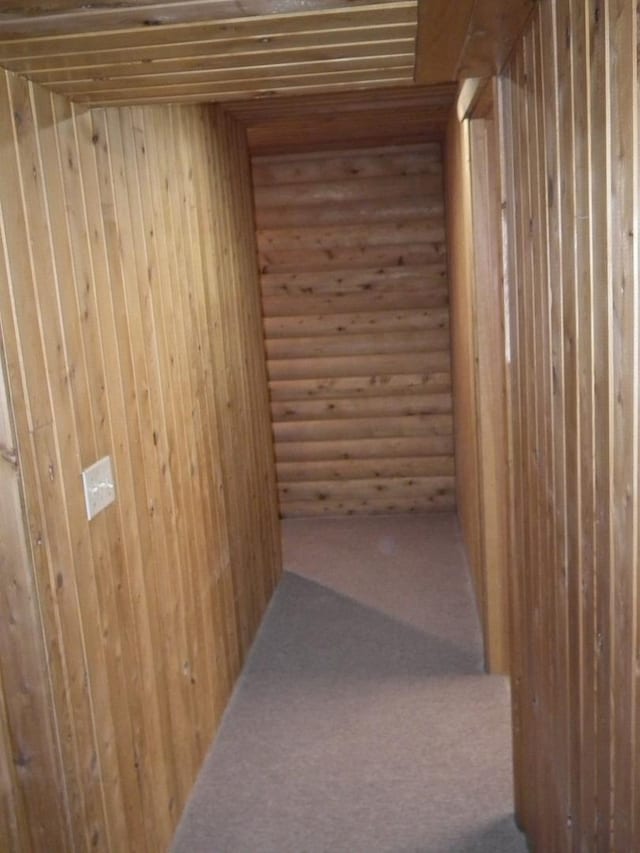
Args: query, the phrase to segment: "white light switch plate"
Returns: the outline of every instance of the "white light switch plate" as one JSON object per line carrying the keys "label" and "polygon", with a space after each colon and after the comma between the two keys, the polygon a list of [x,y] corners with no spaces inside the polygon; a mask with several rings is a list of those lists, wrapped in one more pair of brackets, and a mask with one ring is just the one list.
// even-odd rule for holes
{"label": "white light switch plate", "polygon": [[101,511],[115,501],[115,486],[110,455],[106,456],[90,466],[82,472],[87,517],[90,521]]}

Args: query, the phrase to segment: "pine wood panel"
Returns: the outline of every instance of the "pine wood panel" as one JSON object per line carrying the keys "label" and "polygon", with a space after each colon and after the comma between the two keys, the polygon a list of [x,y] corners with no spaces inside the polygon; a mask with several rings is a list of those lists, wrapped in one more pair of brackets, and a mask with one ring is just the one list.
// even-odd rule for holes
{"label": "pine wood panel", "polygon": [[459,124],[453,110],[447,136],[446,160],[447,232],[451,289],[452,383],[454,389],[457,505],[458,514],[469,563],[473,577],[479,611],[483,616],[483,630],[486,636],[485,609],[485,588],[482,556],[480,495],[479,491],[478,424],[476,406],[475,326],[473,280],[473,234],[471,189],[468,165],[470,157],[468,123]]}
{"label": "pine wood panel", "polygon": [[448,307],[440,146],[430,144],[411,147],[254,157],[253,166],[266,347],[282,515],[402,511],[453,506],[453,470]]}
{"label": "pine wood panel", "polygon": [[[443,138],[456,87],[452,83],[430,86],[396,84],[390,83],[363,91],[323,91],[294,94],[279,98],[236,99],[225,103],[225,108],[246,127],[249,146],[253,153],[260,156],[290,154],[294,152],[307,152],[315,158],[316,152],[328,149],[371,149],[375,147],[397,145],[402,147],[429,142],[438,142]],[[371,151],[371,168],[379,167],[379,158]],[[361,168],[361,163],[357,161],[352,168]],[[396,174],[405,174],[403,165]],[[281,187],[289,183],[280,180]],[[259,180],[255,186],[263,186]]]}
{"label": "pine wood panel", "polygon": [[60,765],[61,758],[55,723],[48,712],[52,702],[41,631],[37,590],[31,568],[31,552],[23,521],[21,485],[16,441],[3,357],[0,381],[0,536],[1,608],[4,615],[0,623],[0,779],[0,846],[3,850],[44,849],[49,845],[63,850],[69,843],[67,794]]}
{"label": "pine wood panel", "polygon": [[323,441],[338,439],[420,436],[447,436],[452,434],[451,415],[407,415],[403,417],[392,416],[359,418],[353,417],[347,419],[310,421],[288,421],[274,423],[274,434],[276,442],[297,441]]}
{"label": "pine wood panel", "polygon": [[[346,313],[361,313],[363,306],[363,297],[366,293],[366,310],[381,310],[388,314],[395,311],[417,311],[445,308],[448,301],[448,292],[443,283],[445,264],[443,257],[436,264],[428,263],[423,265],[422,283],[415,276],[397,275],[388,267],[383,266],[376,269],[356,269],[345,273],[341,270],[328,271],[322,281],[307,288],[305,284],[299,286],[299,292],[289,296],[285,295],[271,296],[268,291],[271,276],[264,273],[263,309],[266,318],[301,317],[307,310],[311,315],[324,316],[342,316]],[[352,281],[364,282],[364,286],[351,289]],[[388,270],[389,274],[388,282],[383,277]],[[288,273],[293,277],[296,273]]]}
{"label": "pine wood panel", "polygon": [[[268,79],[258,70],[247,80],[228,80],[209,82],[175,82],[123,90],[117,86],[107,91],[71,96],[75,102],[93,105],[112,106],[142,104],[204,103],[238,99],[271,97],[271,93],[275,91],[281,96],[298,95],[306,96],[319,93],[347,91],[396,86],[408,81],[411,67],[401,56],[398,61],[387,66],[352,70],[318,69],[314,72],[295,75],[286,74],[288,69],[283,69],[283,73]],[[52,87],[56,91],[63,87]]]}
{"label": "pine wood panel", "polygon": [[[235,63],[218,61],[218,67],[209,64],[184,71],[168,70],[146,75],[117,75],[117,81],[65,80],[61,82],[45,81],[50,87],[55,89],[62,85],[67,96],[77,101],[100,98],[136,96],[143,87],[148,94],[185,91],[191,95],[204,90],[213,95],[231,90],[237,92],[254,89],[257,80],[262,87],[281,85],[286,88],[312,85],[321,75],[330,75],[337,82],[343,82],[353,72],[370,72],[373,63],[376,67],[376,74],[390,68],[396,72],[409,66],[412,59],[411,45],[400,42],[391,47],[391,51],[381,56],[382,50],[363,55],[314,58],[306,57],[290,57],[288,62],[268,65],[247,66],[246,61],[242,64],[236,59]],[[401,75],[394,73],[396,79]]]}
{"label": "pine wood panel", "polygon": [[[0,311],[9,400],[0,387],[2,526],[3,612],[12,616],[0,628],[0,802],[3,846],[21,850],[165,850],[279,573],[275,470],[273,464],[248,159],[243,133],[228,117],[203,107],[137,108],[88,112],[6,71],[0,82],[0,123],[5,167],[0,176]],[[85,514],[80,471],[105,453],[113,456],[117,502],[89,523]]]}
{"label": "pine wood panel", "polygon": [[303,482],[312,481],[371,479],[383,477],[399,477],[403,478],[454,475],[453,459],[449,456],[430,456],[432,457],[389,459],[366,459],[307,462],[280,462],[277,467],[281,487],[288,483]]}
{"label": "pine wood panel", "polygon": [[9,38],[3,40],[2,56],[4,61],[37,57],[55,57],[95,51],[139,50],[148,47],[156,48],[177,43],[225,40],[237,36],[265,38],[274,33],[314,32],[345,30],[361,27],[368,21],[370,26],[412,22],[415,18],[415,4],[409,0],[387,0],[378,4],[374,2],[361,7],[336,7],[326,10],[312,10],[290,14],[283,13],[232,18],[211,16],[205,12],[197,22],[180,22],[161,26],[157,29],[147,26],[101,30],[83,29],[78,33],[63,32],[52,35]]}
{"label": "pine wood panel", "polygon": [[429,393],[439,395],[444,391],[449,391],[451,386],[449,372],[420,374],[413,373],[394,375],[367,377],[327,378],[304,380],[273,380],[269,382],[269,390],[273,406],[280,401],[290,402],[294,405],[297,400],[316,400],[354,398],[385,397],[397,398],[420,393]]}
{"label": "pine wood panel", "polygon": [[461,56],[465,46],[472,13],[475,4],[474,0],[464,0],[455,4],[439,1],[420,0],[418,7],[418,29],[416,51],[415,80],[419,83],[436,83],[456,79]]}
{"label": "pine wood panel", "polygon": [[535,0],[466,0],[453,4],[443,0],[419,0],[415,74],[416,83],[431,84],[454,79],[491,76],[501,71],[534,8]]}
{"label": "pine wood panel", "polygon": [[[426,219],[442,214],[442,206],[436,202],[427,203],[426,199],[405,198],[391,196],[385,208],[380,208],[375,199],[364,199],[344,202],[339,212],[332,210],[320,210],[301,204],[295,208],[296,219],[302,225],[317,225],[347,223],[351,222],[357,217],[366,217],[370,223],[381,222],[385,223],[422,216]],[[261,208],[259,226],[267,228],[278,228],[290,221],[292,205],[282,205],[274,198],[275,205]]]}
{"label": "pine wood panel", "polygon": [[634,850],[640,848],[640,781],[637,752],[640,722],[638,699],[638,390],[640,386],[638,332],[638,214],[639,194],[637,11],[632,4],[544,0],[508,67],[502,90],[502,110],[510,352],[508,368],[513,458],[514,709],[517,811],[536,849],[570,851]]}
{"label": "pine wood panel", "polygon": [[287,462],[374,459],[402,459],[401,466],[406,465],[404,460],[435,456],[453,456],[453,435],[446,434],[440,435],[409,437],[403,436],[329,440],[291,441],[277,443],[275,449],[277,462]]}
{"label": "pine wood panel", "polygon": [[335,356],[392,355],[409,352],[414,353],[446,351],[449,339],[448,329],[430,329],[427,335],[421,331],[408,331],[404,332],[383,330],[371,333],[347,334],[338,326],[338,332],[324,336],[317,335],[312,337],[298,336],[291,338],[279,338],[267,341],[266,346],[267,355],[270,359],[277,360],[303,358],[318,358]]}
{"label": "pine wood panel", "polygon": [[399,416],[441,413],[451,411],[451,394],[425,394],[423,395],[403,395],[401,399],[395,397],[359,397],[355,400],[351,399],[333,399],[275,402],[271,406],[272,417],[277,420],[285,418],[292,420],[315,420],[325,418],[349,418],[355,415],[376,417],[394,415]]}
{"label": "pine wood panel", "polygon": [[409,353],[359,356],[352,355],[321,358],[320,357],[280,359],[268,361],[269,376],[274,380],[303,379],[323,379],[337,377],[351,378],[356,377],[368,378],[406,373],[413,374],[416,369],[426,372],[433,371],[440,373],[450,370],[450,358],[448,350],[430,352],[418,351]]}
{"label": "pine wood panel", "polygon": [[271,341],[298,336],[313,337],[340,333],[352,335],[365,334],[376,334],[380,328],[387,332],[423,333],[430,330],[446,330],[448,323],[448,313],[446,307],[420,311],[400,310],[331,315],[330,319],[323,315],[270,317],[265,317],[264,324]]}
{"label": "pine wood panel", "polygon": [[[283,160],[277,157],[271,159],[266,157],[254,163],[253,172],[254,188],[275,183],[286,184],[302,182],[316,181],[320,178],[329,181],[357,176],[368,177],[426,174],[441,174],[442,166],[439,145],[416,147],[406,146],[393,153],[384,148],[379,152],[371,150],[364,156],[358,158],[357,153],[344,154],[336,152],[330,156],[318,157],[316,152],[290,160]],[[421,151],[423,156],[419,158],[414,157],[415,151]]]}
{"label": "pine wood panel", "polygon": [[501,200],[500,192],[499,138],[492,108],[490,114],[469,124],[472,185],[473,239],[475,244],[473,277],[476,368],[477,374],[477,406],[480,478],[479,489],[482,517],[482,552],[485,592],[486,653],[490,671],[509,673],[510,626],[508,568],[509,542],[508,531],[509,467],[504,356],[506,347],[504,323],[503,278],[503,260],[500,231],[494,224],[500,221]]}
{"label": "pine wood panel", "polygon": [[178,3],[122,4],[118,7],[98,8],[79,3],[62,9],[31,9],[29,13],[0,13],[0,64],[77,101],[97,105],[134,104],[183,100],[215,101],[299,92],[305,93],[409,83],[413,81],[417,0],[371,0],[367,3],[336,0],[312,0],[272,3],[207,2],[188,0]]}
{"label": "pine wood panel", "polygon": [[458,78],[488,77],[501,72],[535,8],[536,0],[479,0],[474,5],[470,18],[468,31],[458,69]]}
{"label": "pine wood panel", "polygon": [[447,492],[451,494],[453,486],[453,478],[449,477],[427,476],[429,477],[411,476],[409,477],[361,478],[354,482],[343,480],[319,481],[300,481],[283,483],[279,486],[280,500],[284,505],[289,500],[295,501],[336,500],[345,497],[352,499],[383,498],[387,496],[392,500],[416,496],[417,500],[425,497],[430,498],[434,495],[443,495]]}
{"label": "pine wood panel", "polygon": [[[379,514],[412,513],[421,513],[437,511],[450,511],[454,497],[453,488],[450,484],[448,488],[443,487],[434,494],[417,498],[413,496],[404,498],[392,496],[384,497],[338,498],[316,501],[314,515],[338,516],[360,514],[374,515]],[[309,517],[309,500],[286,502],[286,517]]]}
{"label": "pine wood panel", "polygon": [[67,2],[20,2],[18,9],[3,10],[0,14],[0,35],[7,40],[29,37],[130,29],[205,21],[215,21],[238,18],[288,14],[304,11],[316,11],[354,7],[361,5],[371,5],[372,0],[267,0],[178,0],[151,3],[147,0],[111,0],[111,2],[86,3],[71,0]]}
{"label": "pine wood panel", "polygon": [[[417,267],[406,266],[380,267],[368,269],[342,270],[336,273],[330,271],[320,281],[314,272],[305,273],[293,272],[262,274],[262,291],[265,297],[284,296],[317,296],[325,294],[335,294],[339,288],[339,294],[360,296],[364,290],[371,295],[380,294],[393,295],[400,288],[403,294],[407,292],[416,293],[423,291],[430,295],[438,295],[446,291],[446,260],[443,258],[437,262]],[[311,215],[321,215],[322,208],[306,207]],[[345,207],[350,210],[349,206],[341,204],[339,210],[335,212],[335,217],[340,218]],[[292,206],[290,209],[297,218],[300,214],[301,208]],[[370,216],[368,207],[361,214],[363,218]],[[393,206],[393,200],[389,203]]]}
{"label": "pine wood panel", "polygon": [[451,301],[456,461],[458,477],[457,501],[464,542],[473,576],[483,628],[487,666],[493,672],[509,672],[508,524],[508,467],[504,365],[505,337],[504,333],[498,150],[498,138],[492,118],[459,121],[457,111],[452,113],[447,140],[447,165],[448,229],[451,275]]}
{"label": "pine wood panel", "polygon": [[[170,0],[87,3],[72,0],[66,3],[19,4],[0,10],[0,61],[4,66],[77,100],[101,105],[149,102],[259,98],[271,100],[273,96],[377,89],[415,83],[432,85],[456,80],[460,76],[486,76],[501,68],[532,7],[532,0],[482,0],[452,4],[434,0],[315,0],[248,0]],[[409,142],[409,127],[399,131],[385,130],[387,143]],[[362,145],[374,144],[375,129],[360,137]],[[412,122],[416,141],[421,122]],[[393,123],[392,112],[385,117]]]}

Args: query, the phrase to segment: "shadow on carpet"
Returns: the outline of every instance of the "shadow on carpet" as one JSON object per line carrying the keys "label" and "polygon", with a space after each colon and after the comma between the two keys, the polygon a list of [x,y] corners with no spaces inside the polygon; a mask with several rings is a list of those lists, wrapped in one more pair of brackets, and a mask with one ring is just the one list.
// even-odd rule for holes
{"label": "shadow on carpet", "polygon": [[479,674],[472,655],[439,638],[425,634],[296,575],[286,572],[273,600],[178,828],[173,849],[177,853],[342,853],[524,853],[526,846],[511,817],[510,721],[506,679]]}

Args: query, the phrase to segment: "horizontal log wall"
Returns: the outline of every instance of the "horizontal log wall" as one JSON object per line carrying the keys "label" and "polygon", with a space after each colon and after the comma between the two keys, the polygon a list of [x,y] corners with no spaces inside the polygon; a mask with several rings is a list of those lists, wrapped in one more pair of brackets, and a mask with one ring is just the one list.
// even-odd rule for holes
{"label": "horizontal log wall", "polygon": [[431,510],[453,508],[454,494],[448,307],[441,154],[439,144],[406,147],[253,158],[253,173],[265,332],[281,512],[282,516]]}
{"label": "horizontal log wall", "polygon": [[507,71],[504,83],[505,200],[508,250],[515,521],[513,575],[515,584],[513,673],[518,813],[537,851],[631,851],[640,850],[640,740],[638,599],[639,309],[639,252],[638,25],[636,4],[626,1],[543,0]]}
{"label": "horizontal log wall", "polygon": [[[2,516],[0,655],[0,845],[4,849],[32,851],[68,850],[151,851],[165,850],[275,582],[279,567],[274,473],[261,325],[248,159],[242,135],[227,118],[206,108],[137,108],[89,112],[7,73],[0,78],[0,133],[3,166],[0,175],[0,315],[18,453],[16,458],[10,408],[0,401]],[[107,453],[113,457],[117,502],[88,524],[86,520],[80,470]],[[26,537],[20,538],[20,484],[26,508]]]}

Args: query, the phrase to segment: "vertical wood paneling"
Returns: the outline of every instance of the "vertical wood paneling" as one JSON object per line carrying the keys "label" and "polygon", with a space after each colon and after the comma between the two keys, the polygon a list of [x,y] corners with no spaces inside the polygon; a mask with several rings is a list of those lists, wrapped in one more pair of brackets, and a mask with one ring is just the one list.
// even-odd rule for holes
{"label": "vertical wood paneling", "polygon": [[259,255],[281,515],[333,513],[407,511],[449,508],[454,504],[448,313],[441,152],[438,144],[420,146],[253,158]]}
{"label": "vertical wood paneling", "polygon": [[[558,628],[557,641],[559,654],[563,657],[566,684],[564,732],[558,730],[558,738],[565,738],[566,748],[563,752],[563,764],[565,772],[565,790],[561,791],[567,814],[572,814],[571,826],[567,820],[568,849],[578,849],[573,824],[580,825],[580,779],[570,769],[579,765],[581,746],[580,703],[581,681],[580,653],[581,619],[580,601],[582,557],[580,523],[581,502],[579,472],[579,451],[581,431],[579,412],[578,315],[578,276],[579,262],[573,251],[580,225],[576,215],[578,200],[574,178],[576,174],[575,127],[573,104],[575,81],[574,53],[572,47],[578,34],[571,35],[571,3],[563,2],[556,7],[555,38],[548,46],[554,57],[557,90],[555,124],[558,135],[556,156],[557,160],[554,188],[558,198],[557,225],[560,256],[557,260],[559,272],[558,300],[562,303],[562,328],[554,333],[554,342],[559,351],[562,346],[563,369],[556,376],[561,376],[565,433],[564,442],[565,531],[566,610],[559,609],[557,616]],[[568,53],[565,62],[558,61],[562,52]]]}
{"label": "vertical wood paneling", "polygon": [[2,353],[0,384],[0,550],[1,594],[0,646],[3,651],[0,662],[0,849],[18,851],[21,847],[43,849],[48,845],[64,850],[69,840],[67,795],[60,762],[61,757],[55,718],[50,715],[51,691],[42,639],[38,595],[32,572],[28,540],[24,527],[17,447]]}
{"label": "vertical wood paneling", "polygon": [[636,645],[638,630],[638,609],[632,605],[637,601],[638,585],[638,407],[640,374],[638,370],[639,303],[638,284],[638,217],[640,204],[638,197],[640,159],[638,129],[638,42],[637,19],[624,2],[613,2],[609,14],[609,49],[610,53],[609,152],[611,163],[608,185],[611,294],[610,413],[611,481],[611,556],[612,566],[610,600],[611,623],[610,676],[612,773],[610,782],[613,793],[611,809],[619,818],[613,822],[611,847],[621,850],[630,838],[637,846],[640,842],[640,828],[636,812],[639,793],[633,790],[638,783],[637,754],[639,732],[634,719],[638,702]]}
{"label": "vertical wood paneling", "polygon": [[[470,155],[473,179],[472,188],[473,237],[475,245],[473,279],[476,394],[478,413],[477,427],[480,511],[482,528],[481,566],[483,570],[485,643],[489,671],[507,673],[509,669],[509,598],[507,560],[509,540],[506,532],[508,524],[508,488],[504,356],[503,277],[500,236],[494,225],[500,218],[500,206],[496,127],[492,115],[469,123]],[[457,457],[465,451],[457,444]]]}
{"label": "vertical wood paneling", "polygon": [[638,613],[638,354],[638,167],[638,25],[635,4],[620,2],[603,4],[582,0],[544,0],[513,57],[502,85],[503,193],[505,208],[511,359],[508,369],[513,457],[514,530],[512,564],[515,603],[513,668],[517,809],[537,849],[585,851],[634,850],[640,848],[637,685]]}
{"label": "vertical wood paneling", "polygon": [[[0,124],[3,159],[0,187],[2,249],[0,311],[9,398],[0,393],[3,610],[0,650],[0,805],[3,821],[0,844],[11,849],[165,850],[280,570],[275,486],[248,157],[243,135],[228,117],[204,107],[139,107],[89,112],[5,72],[0,93]],[[90,523],[86,521],[80,471],[106,453],[113,457],[118,501]]]}
{"label": "vertical wood paneling", "polygon": [[503,279],[500,232],[495,225],[500,222],[499,171],[496,128],[492,115],[492,93],[486,92],[485,118],[459,122],[454,110],[447,131],[447,234],[450,263],[451,316],[455,423],[456,493],[459,518],[474,582],[483,629],[487,667],[494,672],[509,672],[508,505],[508,467],[504,359]]}
{"label": "vertical wood paneling", "polygon": [[458,514],[471,570],[473,574],[479,612],[484,614],[486,593],[482,568],[482,539],[478,440],[477,381],[475,331],[476,327],[473,258],[473,224],[469,121],[459,123],[453,110],[447,135],[446,163],[447,230],[450,276],[452,353],[452,379],[455,396],[456,495]]}

